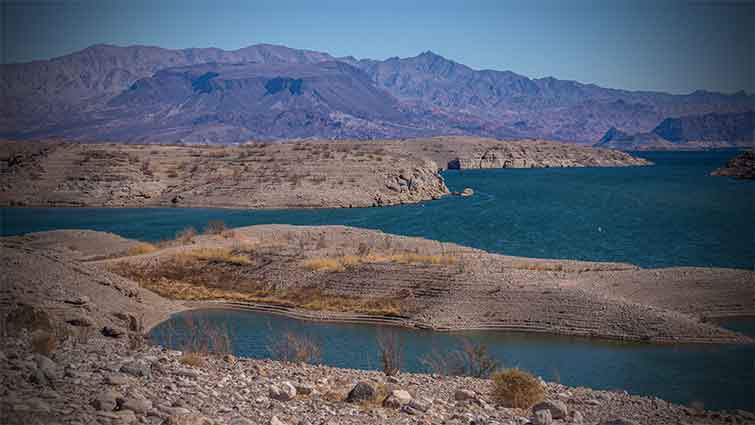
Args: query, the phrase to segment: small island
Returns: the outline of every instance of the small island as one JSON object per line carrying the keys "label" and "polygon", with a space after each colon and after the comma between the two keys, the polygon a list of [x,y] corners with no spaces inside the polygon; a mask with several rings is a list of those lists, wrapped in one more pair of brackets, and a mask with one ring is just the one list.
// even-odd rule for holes
{"label": "small island", "polygon": [[755,179],[755,156],[752,151],[746,151],[727,162],[726,165],[716,170],[711,173],[712,176],[719,176],[734,177],[740,179],[748,179],[750,180]]}

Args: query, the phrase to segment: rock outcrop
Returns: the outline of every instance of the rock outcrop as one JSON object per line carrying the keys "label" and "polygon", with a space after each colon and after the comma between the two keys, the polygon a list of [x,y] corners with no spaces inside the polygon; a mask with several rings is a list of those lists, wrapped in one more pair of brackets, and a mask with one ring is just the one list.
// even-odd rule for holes
{"label": "rock outcrop", "polygon": [[733,177],[743,179],[755,179],[755,154],[751,151],[747,151],[728,161],[725,166],[718,169],[712,172],[711,175],[716,176],[722,176]]}

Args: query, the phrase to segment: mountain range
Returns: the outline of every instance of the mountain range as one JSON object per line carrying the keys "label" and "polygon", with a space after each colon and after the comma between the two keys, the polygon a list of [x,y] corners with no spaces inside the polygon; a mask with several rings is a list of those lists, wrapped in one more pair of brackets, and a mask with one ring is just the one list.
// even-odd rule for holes
{"label": "mountain range", "polygon": [[755,114],[751,111],[739,113],[713,113],[665,119],[651,131],[631,134],[613,127],[609,129],[595,146],[600,147],[624,150],[665,150],[735,148],[753,148],[753,125]]}
{"label": "mountain range", "polygon": [[502,139],[537,138],[593,144],[608,132],[629,134],[653,132],[663,120],[719,114],[735,114],[755,110],[755,95],[744,93],[727,94],[699,91],[685,95],[612,89],[549,77],[533,79],[508,71],[476,70],[428,51],[414,57],[380,60],[334,57],[326,53],[262,44],[232,51],[210,48],[173,50],[156,47],[98,45],[55,59],[0,65],[0,88],[3,100],[0,110],[0,137],[20,139],[57,138],[134,142],[235,143],[251,140],[269,140],[289,138],[345,138],[362,139],[414,137],[444,135],[476,135]]}

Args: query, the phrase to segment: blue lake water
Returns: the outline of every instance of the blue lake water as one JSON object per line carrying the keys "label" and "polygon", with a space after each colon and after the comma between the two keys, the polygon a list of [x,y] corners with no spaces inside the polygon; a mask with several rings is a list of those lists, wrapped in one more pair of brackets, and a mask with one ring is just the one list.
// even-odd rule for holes
{"label": "blue lake water", "polygon": [[454,242],[495,252],[519,256],[629,262],[645,267],[688,266],[714,266],[752,269],[755,259],[753,237],[753,182],[707,175],[736,153],[730,152],[675,152],[671,153],[640,153],[657,164],[651,167],[606,168],[469,170],[444,172],[450,190],[475,189],[475,195],[469,198],[450,197],[426,203],[385,208],[305,210],[248,210],[159,208],[143,209],[61,208],[0,208],[0,234],[7,235],[62,228],[82,228],[109,231],[127,237],[153,241],[170,238],[188,225],[201,229],[209,220],[221,220],[230,226],[272,223],[305,224],[341,224],[382,230],[386,232]]}
{"label": "blue lake water", "polygon": [[[569,385],[611,390],[618,389],[637,395],[656,396],[679,403],[701,402],[708,409],[753,409],[753,363],[755,347],[742,345],[659,345],[615,342],[584,338],[501,332],[462,332],[446,333],[355,324],[333,324],[303,321],[262,313],[222,310],[202,310],[181,313],[153,329],[152,336],[156,341],[179,349],[187,332],[187,318],[194,323],[208,323],[227,330],[231,336],[235,354],[246,357],[265,358],[269,356],[268,348],[277,337],[289,331],[312,337],[320,343],[322,350],[322,363],[333,366],[366,369],[379,369],[379,362],[376,338],[379,332],[388,330],[398,332],[403,343],[403,371],[427,371],[418,359],[436,350],[441,353],[461,346],[463,339],[485,343],[494,357],[505,367],[520,367],[549,380]],[[754,321],[750,318],[748,327],[752,330]]]}
{"label": "blue lake water", "polygon": [[[222,220],[229,226],[275,223],[318,225],[339,224],[378,229],[392,233],[436,239],[518,256],[630,262],[647,268],[682,265],[753,268],[753,194],[754,182],[707,176],[735,153],[731,152],[641,153],[657,164],[653,167],[557,169],[517,169],[451,171],[443,173],[450,190],[475,189],[475,195],[469,198],[450,197],[426,203],[386,208],[309,210],[145,209],[61,208],[0,208],[0,234],[9,235],[64,228],[92,229],[112,232],[126,237],[152,241],[170,238],[188,225],[201,229],[209,220]],[[496,332],[437,333],[400,329],[406,345],[405,370],[422,370],[418,357],[435,349],[446,350],[458,345],[462,338],[485,342],[504,366],[519,366],[551,380],[603,389],[623,389],[636,394],[654,395],[682,403],[700,401],[710,408],[753,408],[753,346],[719,346],[626,344],[578,338]],[[359,368],[377,367],[375,337],[378,327],[314,323],[252,313],[210,311],[187,313],[229,326],[238,355],[266,357],[269,340],[289,328],[314,335],[323,342],[323,361],[329,365]],[[156,336],[173,326],[180,337],[182,316],[155,329]],[[737,331],[752,332],[754,321],[743,320],[729,325]]]}

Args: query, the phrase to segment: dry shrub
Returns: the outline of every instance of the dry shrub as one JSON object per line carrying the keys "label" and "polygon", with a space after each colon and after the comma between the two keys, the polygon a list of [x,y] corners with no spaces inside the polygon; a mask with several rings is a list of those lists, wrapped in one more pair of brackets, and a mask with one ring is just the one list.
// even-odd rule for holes
{"label": "dry shrub", "polygon": [[474,344],[465,339],[461,349],[452,350],[443,354],[436,352],[431,353],[421,358],[420,362],[435,373],[444,375],[455,376],[470,376],[480,378],[486,377],[498,369],[498,362],[490,356],[486,345],[481,343]]}
{"label": "dry shrub", "polygon": [[180,231],[176,236],[175,241],[181,244],[188,244],[193,242],[193,239],[197,234],[196,230],[192,227],[188,227]]}
{"label": "dry shrub", "polygon": [[317,271],[342,271],[345,269],[341,262],[336,258],[314,258],[303,261],[304,267],[310,270]]}
{"label": "dry shrub", "polygon": [[130,248],[127,252],[127,256],[133,256],[137,255],[148,254],[156,251],[157,247],[149,243],[140,243]]}
{"label": "dry shrub", "polygon": [[398,333],[394,331],[382,331],[378,333],[377,342],[380,354],[380,358],[382,369],[386,376],[395,376],[400,372],[402,359],[402,342]]}
{"label": "dry shrub", "polygon": [[184,265],[199,260],[226,263],[237,265],[246,265],[253,264],[253,260],[252,260],[246,256],[235,254],[230,248],[212,247],[203,247],[177,253],[174,257],[174,261]]}
{"label": "dry shrub", "polygon": [[224,222],[219,220],[213,220],[208,222],[207,226],[205,228],[204,233],[210,235],[219,235],[223,233],[226,229]]}
{"label": "dry shrub", "polygon": [[320,342],[310,336],[288,331],[279,337],[271,336],[268,350],[273,358],[283,361],[298,363],[307,363],[314,364],[320,362],[321,353]]}
{"label": "dry shrub", "polygon": [[543,386],[537,378],[530,373],[517,369],[509,369],[496,373],[492,377],[492,397],[495,402],[505,407],[527,409],[544,399],[544,390]]}
{"label": "dry shrub", "polygon": [[31,342],[31,352],[38,353],[50,357],[53,352],[57,349],[58,343],[56,336],[50,332],[40,330],[36,332],[32,335]]}
{"label": "dry shrub", "polygon": [[[232,353],[232,345],[230,333],[227,327],[214,324],[207,320],[196,320],[190,315],[184,317],[184,328],[185,332],[184,336],[174,347],[184,352],[179,360],[183,364],[196,367],[203,367],[205,364],[205,357],[212,355],[224,355]],[[165,334],[169,337],[167,344],[169,346],[174,346],[172,337],[178,333],[173,329],[168,329]]]}
{"label": "dry shrub", "polygon": [[308,259],[303,262],[304,267],[310,270],[317,271],[340,272],[351,266],[362,264],[397,263],[402,264],[415,264],[448,265],[455,264],[457,261],[455,257],[448,255],[424,255],[413,253],[385,254],[370,254],[368,249],[361,250],[361,245],[359,251],[363,251],[364,255],[345,255],[334,257],[317,257]]}
{"label": "dry shrub", "polygon": [[190,366],[199,368],[204,367],[205,363],[204,357],[200,354],[195,352],[187,352],[182,355],[179,359],[180,363]]}

